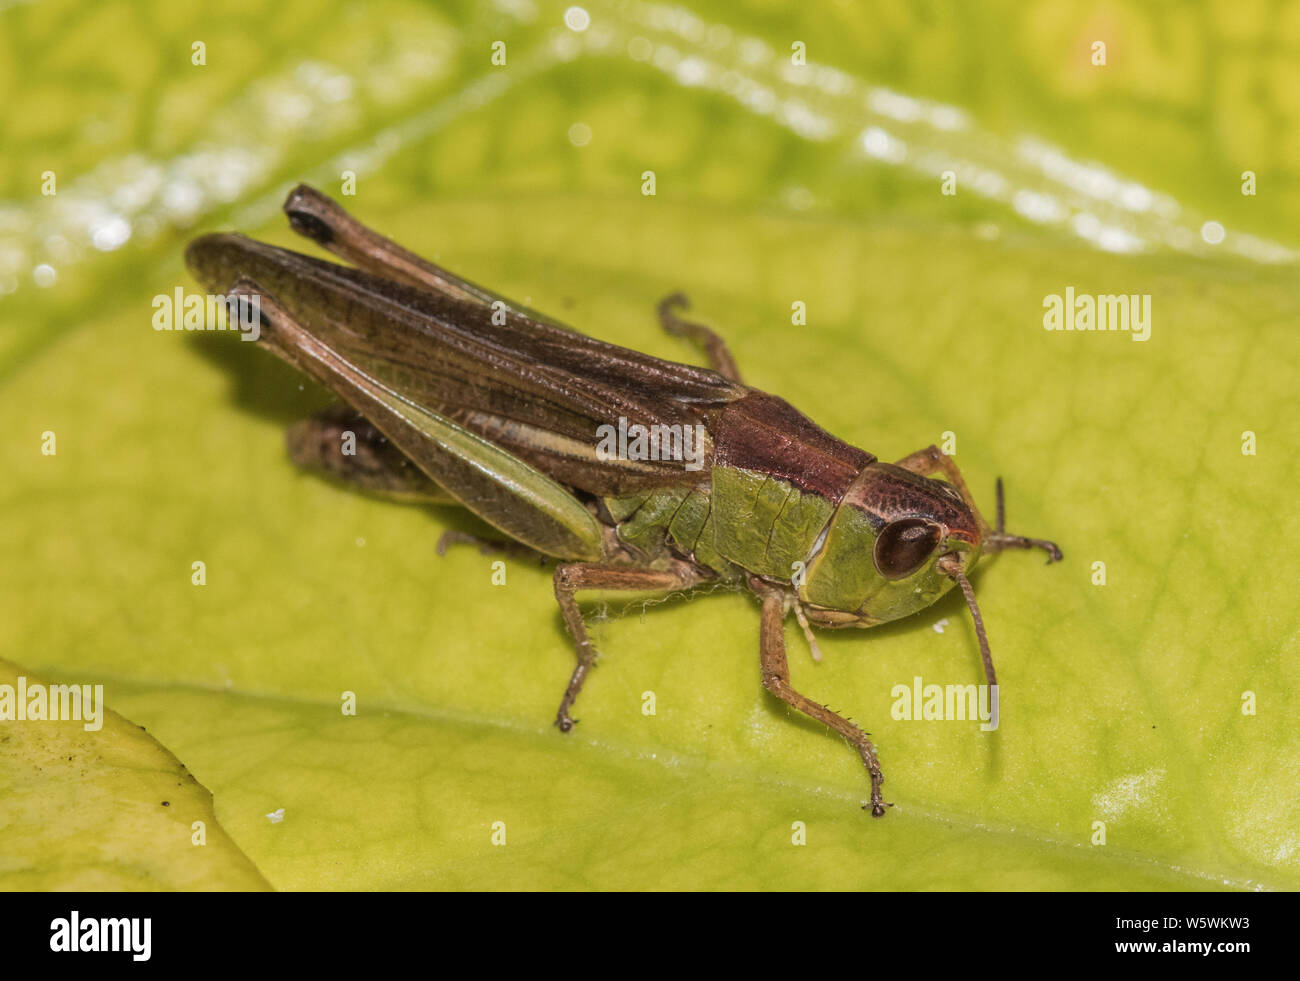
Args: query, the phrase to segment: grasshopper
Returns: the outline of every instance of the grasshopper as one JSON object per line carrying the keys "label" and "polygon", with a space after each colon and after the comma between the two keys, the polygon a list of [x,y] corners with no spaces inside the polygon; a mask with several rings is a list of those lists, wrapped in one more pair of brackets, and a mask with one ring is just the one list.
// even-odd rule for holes
{"label": "grasshopper", "polygon": [[931,445],[891,464],[832,436],[780,398],[744,384],[726,342],[710,328],[681,317],[689,302],[675,293],[657,307],[661,327],[700,346],[712,369],[665,361],[594,339],[427,262],[359,223],[328,197],[303,184],[283,204],[293,229],[351,265],[340,265],[231,234],[204,235],[188,245],[186,264],[207,289],[231,299],[258,297],[261,344],[348,403],[293,426],[287,438],[291,459],[370,491],[402,499],[462,505],[526,550],[556,559],[554,589],[577,659],[554,722],[570,732],[574,703],[597,658],[575,595],[587,589],[669,593],[711,583],[751,590],[761,604],[760,665],[762,687],[793,708],[825,724],[855,747],[870,777],[870,810],[884,815],[883,772],[867,731],[792,686],[782,629],[792,610],[818,657],[811,628],[870,627],[911,615],[958,585],[971,611],[989,686],[997,685],[990,648],[968,575],[980,557],[1008,548],[1045,549],[1049,563],[1062,557],[1055,543],[1005,533],[1001,480],[998,484],[996,526],[986,524],[953,460]]}

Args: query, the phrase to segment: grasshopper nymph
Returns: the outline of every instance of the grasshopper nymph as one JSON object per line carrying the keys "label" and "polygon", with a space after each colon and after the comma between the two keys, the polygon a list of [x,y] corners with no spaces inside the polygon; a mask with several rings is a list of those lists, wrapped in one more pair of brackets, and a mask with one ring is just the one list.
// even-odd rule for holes
{"label": "grasshopper nymph", "polygon": [[[773,695],[838,732],[857,750],[870,776],[872,814],[884,815],[883,778],[874,747],[862,728],[792,688],[782,626],[792,610],[811,641],[810,627],[870,627],[912,614],[959,585],[973,616],[989,685],[996,684],[991,654],[968,575],[980,556],[1007,548],[1043,548],[1050,562],[1062,558],[1054,543],[1005,534],[1000,481],[996,527],[984,522],[954,462],[931,445],[890,465],[831,436],[783,400],[744,384],[724,341],[709,328],[680,318],[686,298],[670,295],[657,311],[664,330],[701,345],[713,370],[661,360],[587,337],[425,261],[357,222],[325,195],[299,185],[283,205],[293,229],[353,265],[339,265],[234,235],[206,235],[190,243],[185,258],[194,275],[212,292],[260,297],[261,343],[349,403],[298,424],[288,435],[292,459],[373,491],[409,499],[462,505],[528,550],[558,559],[553,588],[578,657],[555,720],[562,732],[573,728],[573,704],[597,656],[574,595],[585,589],[674,592],[713,582],[748,588],[761,602],[760,661],[762,685]],[[599,451],[614,428],[620,434],[617,453]],[[355,453],[342,452],[344,431],[356,434]]]}

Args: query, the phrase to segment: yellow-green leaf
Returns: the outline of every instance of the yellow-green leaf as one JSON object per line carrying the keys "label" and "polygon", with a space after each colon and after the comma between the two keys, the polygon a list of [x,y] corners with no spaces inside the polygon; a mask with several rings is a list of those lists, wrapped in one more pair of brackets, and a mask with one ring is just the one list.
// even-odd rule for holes
{"label": "yellow-green leaf", "polygon": [[51,683],[0,659],[0,682],[13,717],[0,722],[0,888],[15,890],[256,890],[268,888],[265,880],[218,823],[213,814],[211,794],[193,778],[184,766],[141,728],[102,706],[102,692],[62,694],[61,703],[77,707],[80,718],[26,718],[29,705],[46,717],[58,695],[50,696]]}
{"label": "yellow-green leaf", "polygon": [[[106,701],[159,740],[214,794],[216,818],[276,888],[1294,888],[1300,884],[1300,763],[1294,426],[1300,347],[1289,158],[1258,132],[1260,195],[1240,195],[1242,160],[1217,157],[1210,118],[1256,119],[1254,89],[1196,86],[1195,37],[1214,44],[1215,15],[1186,14],[1172,54],[1117,63],[1116,79],[1044,51],[1088,52],[1052,5],[988,4],[977,26],[912,10],[866,20],[852,5],[805,4],[788,16],[761,4],[591,4],[588,30],[564,27],[565,4],[332,7],[290,2],[225,23],[154,0],[134,0],[79,19],[58,3],[0,9],[0,79],[13,85],[0,178],[0,417],[0,651],[29,672],[105,686]],[[505,585],[493,585],[493,556],[433,547],[446,527],[477,528],[452,512],[376,502],[292,469],[282,430],[324,395],[234,336],[154,331],[153,298],[186,287],[180,248],[199,229],[227,227],[302,249],[275,208],[299,179],[340,197],[355,172],[348,208],[410,248],[601,338],[683,361],[696,353],[657,331],[654,302],[680,288],[729,341],[748,382],[785,397],[831,431],[888,460],[952,435],[957,461],[987,512],[996,476],[1006,479],[1010,530],[1058,540],[1065,562],[1014,552],[982,565],[975,578],[1001,681],[1001,727],[895,719],[896,687],[983,679],[969,615],[956,594],[905,623],[820,637],[825,661],[814,665],[797,630],[787,631],[795,686],[861,721],[877,741],[894,810],[878,822],[860,810],[867,782],[854,753],[815,724],[793,717],[759,686],[756,603],[727,592],[644,606],[616,596],[587,606],[604,657],[578,702],[579,728],[567,738],[549,726],[573,660],[545,569],[509,561]],[[1151,336],[1044,331],[1044,298],[1065,292],[1152,295]],[[153,842],[90,821],[63,842],[69,862],[146,853]],[[1118,50],[1161,52],[1136,4],[1120,4]],[[72,766],[41,771],[50,788],[77,786]],[[58,194],[40,195],[43,170],[57,172]]]}

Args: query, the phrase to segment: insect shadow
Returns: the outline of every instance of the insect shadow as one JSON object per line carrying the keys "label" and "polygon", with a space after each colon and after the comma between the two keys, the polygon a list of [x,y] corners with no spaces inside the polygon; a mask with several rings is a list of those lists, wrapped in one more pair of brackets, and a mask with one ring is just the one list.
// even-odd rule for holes
{"label": "insect shadow", "polygon": [[[281,430],[340,402],[331,392],[278,359],[258,356],[253,344],[232,344],[228,335],[221,332],[194,332],[184,339],[201,358],[221,371],[228,380],[227,402],[235,409],[254,418],[273,423]],[[372,498],[391,506],[415,507],[424,512],[445,530],[482,540],[499,539],[500,533],[460,506],[396,501],[381,494],[369,494]],[[366,491],[318,471],[301,471],[307,479],[319,481],[350,495]],[[440,531],[431,528],[430,548],[436,545]],[[286,467],[292,467],[286,450],[282,455]]]}

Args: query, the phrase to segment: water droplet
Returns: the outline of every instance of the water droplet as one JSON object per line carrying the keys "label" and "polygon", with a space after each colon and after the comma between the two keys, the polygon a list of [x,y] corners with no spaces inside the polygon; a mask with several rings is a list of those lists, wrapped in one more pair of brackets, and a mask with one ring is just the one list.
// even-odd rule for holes
{"label": "water droplet", "polygon": [[572,145],[579,147],[587,146],[590,143],[592,136],[591,128],[585,123],[579,122],[573,124],[568,131],[568,138]]}
{"label": "water droplet", "polygon": [[578,32],[585,31],[590,25],[590,16],[586,9],[578,6],[568,7],[564,14],[564,21],[567,27]]}

